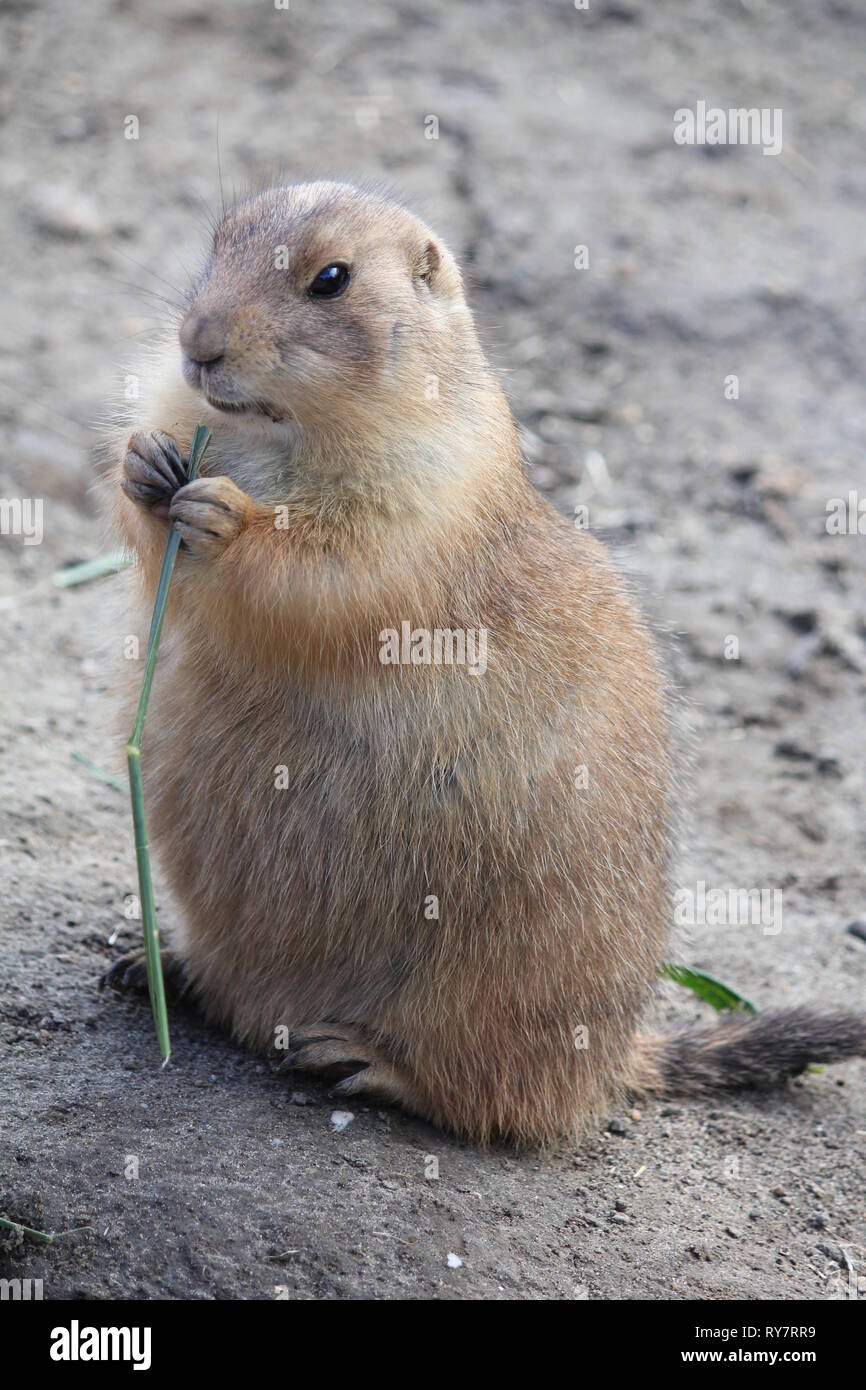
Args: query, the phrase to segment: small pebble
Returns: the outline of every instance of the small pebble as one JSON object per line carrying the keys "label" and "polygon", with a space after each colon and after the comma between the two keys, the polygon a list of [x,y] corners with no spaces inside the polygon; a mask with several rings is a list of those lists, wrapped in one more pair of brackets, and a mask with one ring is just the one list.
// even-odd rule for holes
{"label": "small pebble", "polygon": [[107,228],[96,203],[89,197],[70,186],[44,183],[34,185],[31,189],[29,199],[29,211],[38,228],[44,232],[66,239],[75,238],[95,238],[104,235]]}
{"label": "small pebble", "polygon": [[844,1266],[846,1262],[843,1254],[840,1249],[825,1242],[820,1242],[815,1246],[816,1251],[822,1254],[836,1263],[840,1265]]}
{"label": "small pebble", "polygon": [[794,761],[813,761],[813,752],[792,739],[783,739],[776,743],[774,750],[775,756]]}
{"label": "small pebble", "polygon": [[816,757],[816,764],[818,772],[825,776],[836,777],[841,777],[842,774],[838,756],[833,750],[824,748],[818,750]]}
{"label": "small pebble", "polygon": [[450,1251],[447,1256],[447,1264],[449,1268],[454,1269],[462,1267],[463,1261],[458,1255]]}
{"label": "small pebble", "polygon": [[336,1111],[331,1114],[330,1121],[333,1129],[339,1133],[343,1132],[354,1119],[355,1117],[353,1113],[348,1111]]}

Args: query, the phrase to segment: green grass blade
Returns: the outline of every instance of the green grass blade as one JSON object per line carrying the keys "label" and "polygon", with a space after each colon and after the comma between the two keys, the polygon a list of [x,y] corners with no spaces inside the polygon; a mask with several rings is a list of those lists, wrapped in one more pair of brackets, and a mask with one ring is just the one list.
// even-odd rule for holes
{"label": "green grass blade", "polygon": [[125,785],[121,777],[102,768],[86,755],[76,750],[71,750],[72,759],[88,770],[93,776],[107,785],[121,791],[125,790]]}
{"label": "green grass blade", "polygon": [[43,1232],[7,1218],[0,1217],[0,1227],[14,1231],[18,1231],[30,1238],[36,1241],[44,1243],[52,1243],[54,1239],[53,1234]]}
{"label": "green grass blade", "polygon": [[689,989],[718,1011],[736,1010],[751,1013],[758,1012],[753,1004],[722,983],[705,974],[686,967],[668,963],[662,965],[662,973],[675,983]]}
{"label": "green grass blade", "polygon": [[140,766],[140,750],[129,743],[127,753],[144,941],[149,994],[160,1052],[164,1062],[168,1061],[171,1052],[164,984],[159,947],[159,939],[154,900]]}
{"label": "green grass blade", "polygon": [[[157,659],[169,588],[180,541],[179,533],[171,526],[162,565],[149,635],[144,676],[133,729],[126,747],[133,819],[149,994],[160,1051],[165,1064],[170,1056],[170,1039],[152,882],[140,762],[142,735]],[[196,425],[186,471],[187,482],[196,478],[211,432],[203,426]]]}
{"label": "green grass blade", "polygon": [[92,560],[65,567],[52,574],[52,585],[61,588],[68,588],[94,580],[127,568],[134,562],[130,551],[120,550],[97,557]]}

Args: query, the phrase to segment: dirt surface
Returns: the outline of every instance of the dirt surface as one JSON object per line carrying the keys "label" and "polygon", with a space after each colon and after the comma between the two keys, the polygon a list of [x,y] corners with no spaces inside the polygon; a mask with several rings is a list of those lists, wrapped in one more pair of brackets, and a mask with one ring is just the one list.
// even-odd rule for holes
{"label": "dirt surface", "polygon": [[[332,1128],[333,1102],[315,1081],[279,1076],[183,1011],[172,1014],[174,1060],[161,1071],[147,1005],[99,994],[99,975],[139,934],[123,908],[136,883],[128,799],[72,756],[124,775],[109,689],[121,655],[112,615],[118,579],[60,591],[51,573],[106,547],[96,489],[98,420],[123,390],[123,365],[164,312],[206,237],[206,210],[218,208],[217,123],[225,193],[280,173],[385,177],[449,239],[465,267],[485,341],[507,384],[537,482],[566,512],[586,502],[592,527],[611,542],[660,629],[694,755],[675,885],[781,889],[783,927],[693,925],[674,955],[718,975],[760,1005],[863,1004],[866,942],[847,928],[866,913],[864,537],[826,533],[826,502],[864,486],[866,336],[862,311],[866,233],[866,16],[857,4],[590,3],[367,4],[259,3],[79,0],[62,11],[41,2],[3,7],[1,255],[9,277],[0,329],[0,497],[45,499],[43,544],[0,539],[0,860],[2,864],[0,1213],[60,1235],[51,1247],[8,1241],[0,1273],[44,1279],[45,1298],[347,1298],[828,1298],[866,1267],[866,1064],[806,1076],[779,1095],[621,1110],[579,1150],[544,1157],[475,1152],[398,1113],[360,1106],[344,1132]],[[672,113],[697,103],[783,108],[784,150],[675,145]],[[663,1019],[687,1021],[703,1007],[671,986],[659,1003]],[[170,935],[173,908],[158,881],[161,924]],[[575,246],[588,246],[589,268],[574,269]]]}

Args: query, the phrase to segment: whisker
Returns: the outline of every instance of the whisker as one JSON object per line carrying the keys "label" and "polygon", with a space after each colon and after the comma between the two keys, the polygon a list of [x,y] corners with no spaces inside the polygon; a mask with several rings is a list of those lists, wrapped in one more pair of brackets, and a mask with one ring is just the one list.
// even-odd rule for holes
{"label": "whisker", "polygon": [[187,297],[185,291],[161,275],[151,270],[148,266],[129,255],[118,248],[115,248],[118,254],[147,273],[183,298]]}
{"label": "whisker", "polygon": [[220,118],[219,110],[217,112],[216,140],[217,148],[217,156],[218,176],[222,213],[223,220],[226,214],[226,209],[223,185],[221,164],[219,122]]}
{"label": "whisker", "polygon": [[[107,277],[117,286],[138,295],[144,295],[165,305],[172,310],[174,314],[182,316],[186,314],[189,301],[180,304],[172,300],[156,291],[143,286],[121,280],[113,276]],[[120,290],[104,292],[112,292],[116,293]]]}

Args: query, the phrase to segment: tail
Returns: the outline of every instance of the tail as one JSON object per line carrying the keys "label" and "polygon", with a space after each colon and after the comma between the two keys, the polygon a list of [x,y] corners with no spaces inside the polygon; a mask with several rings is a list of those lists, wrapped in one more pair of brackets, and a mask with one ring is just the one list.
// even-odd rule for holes
{"label": "tail", "polygon": [[730,1014],[715,1025],[691,1026],[669,1034],[638,1035],[632,1057],[628,1089],[637,1095],[696,1096],[720,1091],[777,1086],[810,1066],[866,1055],[866,1014],[846,1013],[817,1013],[806,1007],[754,1015]]}

